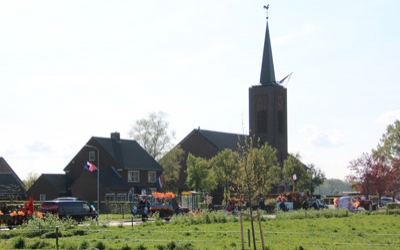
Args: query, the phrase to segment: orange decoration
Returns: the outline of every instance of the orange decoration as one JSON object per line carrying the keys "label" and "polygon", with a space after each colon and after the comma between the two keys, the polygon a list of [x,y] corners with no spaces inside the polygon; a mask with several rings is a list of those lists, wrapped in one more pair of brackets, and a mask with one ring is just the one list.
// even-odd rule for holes
{"label": "orange decoration", "polygon": [[155,198],[175,198],[175,194],[171,192],[164,193],[158,192],[153,192],[152,195]]}

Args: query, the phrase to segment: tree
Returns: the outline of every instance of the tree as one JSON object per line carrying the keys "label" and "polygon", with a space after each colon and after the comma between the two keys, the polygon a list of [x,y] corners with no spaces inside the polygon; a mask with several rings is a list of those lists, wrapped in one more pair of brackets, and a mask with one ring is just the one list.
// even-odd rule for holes
{"label": "tree", "polygon": [[371,184],[372,180],[371,175],[373,162],[373,158],[371,154],[365,153],[363,153],[362,156],[357,159],[350,162],[349,168],[351,172],[347,178],[352,184],[352,188],[356,189],[356,190],[360,191],[368,198],[371,193]]}
{"label": "tree", "polygon": [[173,191],[178,191],[176,183],[177,182],[179,178],[179,174],[181,167],[181,163],[184,157],[184,152],[182,148],[178,145],[165,155],[159,162],[159,163],[164,169],[162,176],[163,174],[163,180],[164,184],[163,188],[164,190]]}
{"label": "tree", "polygon": [[[307,172],[307,168],[301,161],[301,157],[298,152],[297,154],[293,155],[289,155],[287,159],[284,161],[284,165],[282,171],[283,179],[284,183],[288,184],[293,186],[294,191],[302,190],[306,189],[307,186],[308,188],[309,180]],[[296,180],[292,179],[295,174],[296,176]]]}
{"label": "tree", "polygon": [[229,199],[228,195],[231,189],[231,184],[235,177],[234,173],[237,173],[238,164],[237,164],[239,157],[238,153],[234,152],[230,149],[226,149],[221,151],[215,156],[210,160],[213,169],[216,176],[216,180],[224,187],[225,199],[226,203]]}
{"label": "tree", "polygon": [[314,194],[315,190],[318,186],[322,185],[326,179],[325,175],[322,171],[321,169],[318,169],[312,164],[311,163],[307,170],[309,176],[311,181],[310,182],[310,192],[311,196]]}
{"label": "tree", "polygon": [[166,120],[166,114],[162,112],[157,112],[159,113],[152,112],[147,119],[137,120],[134,125],[131,126],[131,129],[128,134],[130,138],[132,138],[138,142],[155,160],[160,160],[165,153],[172,148],[171,142],[175,137],[175,133],[173,130],[169,135],[168,130],[169,124]]}
{"label": "tree", "polygon": [[23,180],[24,185],[26,190],[27,190],[36,182],[39,177],[39,174],[34,172],[29,172],[26,178],[26,179]]}
{"label": "tree", "polygon": [[343,180],[337,179],[327,179],[321,187],[322,191],[320,194],[330,195],[334,195],[339,193],[341,191],[350,191],[351,185],[350,183],[342,181]]}
{"label": "tree", "polygon": [[[235,183],[238,193],[243,193],[251,203],[251,200],[256,194],[261,196],[269,192],[275,184],[279,183],[280,179],[279,175],[280,173],[280,168],[276,154],[276,149],[273,148],[266,143],[260,147],[253,147],[253,137],[249,137],[248,139],[245,139],[239,147],[239,157]],[[253,218],[251,220],[251,225],[254,249],[256,249],[256,245],[254,227]],[[253,211],[252,206],[250,206],[250,214],[251,218]]]}
{"label": "tree", "polygon": [[196,157],[189,153],[187,160],[187,178],[186,183],[188,186],[196,191],[205,192],[209,192],[216,188],[217,183],[216,180],[215,175],[207,160],[200,157]]}
{"label": "tree", "polygon": [[382,138],[381,138],[376,150],[373,150],[373,155],[376,157],[385,157],[387,160],[400,159],[400,121],[396,120],[393,124],[388,126],[387,129],[386,133],[382,135]]}
{"label": "tree", "polygon": [[372,151],[373,153],[374,160],[378,161],[383,165],[379,166],[389,171],[390,170],[392,179],[391,183],[385,182],[386,186],[387,184],[386,191],[388,193],[392,193],[393,198],[395,194],[400,188],[398,183],[400,182],[400,120],[395,120],[394,124],[388,125],[385,135],[384,133],[378,144],[377,149]]}

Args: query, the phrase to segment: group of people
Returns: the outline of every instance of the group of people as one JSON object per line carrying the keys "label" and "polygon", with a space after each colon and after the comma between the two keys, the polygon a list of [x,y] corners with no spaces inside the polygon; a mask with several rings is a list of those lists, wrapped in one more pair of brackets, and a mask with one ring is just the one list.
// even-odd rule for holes
{"label": "group of people", "polygon": [[225,211],[235,213],[238,211],[238,207],[236,205],[234,200],[229,200],[229,201],[225,206],[225,208],[224,206]]}

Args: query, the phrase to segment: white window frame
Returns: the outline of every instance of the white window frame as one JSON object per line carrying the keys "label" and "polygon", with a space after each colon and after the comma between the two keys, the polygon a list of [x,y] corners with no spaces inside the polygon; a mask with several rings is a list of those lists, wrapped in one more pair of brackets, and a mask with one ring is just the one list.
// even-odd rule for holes
{"label": "white window frame", "polygon": [[106,201],[111,202],[115,201],[115,193],[106,193],[105,198]]}
{"label": "white window frame", "polygon": [[141,182],[140,181],[140,171],[128,171],[128,182],[135,183]]}
{"label": "white window frame", "polygon": [[41,201],[45,201],[46,199],[46,194],[40,194],[39,199]]}
{"label": "white window frame", "polygon": [[95,160],[95,151],[89,151],[89,160],[90,162],[94,162]]}
{"label": "white window frame", "polygon": [[157,178],[156,177],[156,171],[148,171],[148,183],[156,183]]}
{"label": "white window frame", "polygon": [[126,193],[117,193],[116,201],[127,201],[126,198]]}

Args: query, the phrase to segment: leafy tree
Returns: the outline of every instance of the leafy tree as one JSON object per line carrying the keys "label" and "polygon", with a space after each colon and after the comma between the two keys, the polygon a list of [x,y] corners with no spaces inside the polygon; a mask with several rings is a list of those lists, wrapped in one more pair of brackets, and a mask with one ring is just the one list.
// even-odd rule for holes
{"label": "leafy tree", "polygon": [[325,175],[322,171],[321,169],[318,169],[312,164],[309,166],[307,171],[311,181],[310,182],[310,192],[311,196],[314,194],[315,190],[318,186],[322,185],[326,179]]}
{"label": "leafy tree", "polygon": [[24,185],[26,190],[27,190],[36,182],[39,177],[39,174],[34,172],[29,172],[26,178],[26,179],[23,180]]}
{"label": "leafy tree", "polygon": [[383,134],[379,144],[378,145],[376,150],[373,150],[373,155],[376,157],[384,157],[388,160],[396,159],[400,159],[400,121],[396,120],[393,124],[389,125],[385,134]]}
{"label": "leafy tree", "polygon": [[400,120],[395,120],[394,124],[388,125],[385,135],[384,133],[378,144],[377,149],[372,151],[374,159],[379,162],[381,171],[382,169],[385,173],[390,171],[391,183],[387,179],[385,183],[386,185],[386,193],[392,193],[392,196],[394,196],[396,192],[399,192],[400,174]]}
{"label": "leafy tree", "polygon": [[337,179],[331,178],[333,179],[327,179],[321,186],[321,190],[323,191],[319,194],[332,195],[337,194],[342,191],[350,191],[351,185],[350,183]]}
{"label": "leafy tree", "polygon": [[160,165],[164,168],[163,175],[163,180],[164,184],[163,189],[169,191],[178,191],[176,183],[177,182],[179,178],[179,174],[181,167],[181,161],[183,160],[184,156],[184,152],[182,148],[178,145],[169,152],[159,161]]}
{"label": "leafy tree", "polygon": [[378,198],[379,202],[383,194],[387,193],[392,186],[393,182],[394,182],[397,174],[396,173],[395,169],[391,168],[385,161],[377,161],[372,164],[371,173],[370,175],[371,179],[371,184],[372,190],[378,194],[379,200]]}
{"label": "leafy tree", "polygon": [[[264,195],[271,191],[273,186],[280,182],[280,166],[276,154],[276,150],[267,144],[256,147],[253,146],[253,137],[246,138],[239,147],[239,154],[238,167],[236,175],[235,184],[237,188],[237,192],[243,194],[250,202],[253,197],[257,195]],[[254,226],[253,219],[251,219],[251,224],[254,249],[256,249]],[[252,216],[253,212],[252,206],[250,206],[250,216]]]}
{"label": "leafy tree", "polygon": [[226,203],[229,199],[228,195],[231,189],[231,184],[235,177],[234,173],[237,173],[238,163],[239,156],[237,152],[235,152],[230,149],[226,149],[221,151],[215,156],[210,160],[211,164],[216,175],[216,180],[224,187],[225,197]]}
{"label": "leafy tree", "polygon": [[[307,167],[301,162],[301,157],[298,153],[294,155],[289,155],[287,159],[284,161],[284,165],[282,170],[283,180],[286,184],[293,185],[293,188],[295,191],[307,189],[305,188],[309,186],[309,180],[307,171]],[[296,175],[296,180],[293,180],[293,175]]]}
{"label": "leafy tree", "polygon": [[137,120],[134,125],[131,126],[131,129],[128,134],[130,138],[132,138],[138,142],[155,160],[160,160],[165,153],[172,147],[171,142],[175,138],[175,133],[173,130],[169,135],[168,130],[169,124],[166,120],[166,114],[162,112],[157,112],[159,113],[152,112],[147,119]]}
{"label": "leafy tree", "polygon": [[196,157],[189,153],[187,160],[187,176],[186,183],[188,186],[196,191],[207,192],[211,191],[216,188],[217,184],[214,172],[210,166],[208,161],[200,157]]}
{"label": "leafy tree", "polygon": [[372,155],[367,153],[363,153],[362,156],[357,159],[350,162],[349,168],[351,172],[347,177],[348,181],[352,182],[352,188],[356,189],[356,190],[360,191],[368,198],[371,193],[372,173],[373,163],[373,159]]}

